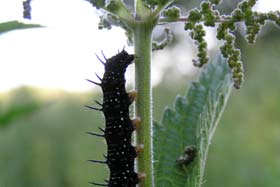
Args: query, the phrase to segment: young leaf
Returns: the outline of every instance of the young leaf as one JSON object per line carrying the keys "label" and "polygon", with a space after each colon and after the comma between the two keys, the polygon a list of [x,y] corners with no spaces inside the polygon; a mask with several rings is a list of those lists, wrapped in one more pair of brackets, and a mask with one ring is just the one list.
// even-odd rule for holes
{"label": "young leaf", "polygon": [[199,81],[192,83],[186,96],[177,96],[174,103],[174,110],[167,108],[164,112],[161,123],[154,123],[154,150],[156,182],[156,185],[162,187],[198,187],[201,185],[204,171],[205,163],[209,146],[218,122],[229,97],[233,83],[232,82],[231,75],[225,59],[219,56],[213,62],[206,65],[200,76]]}
{"label": "young leaf", "polygon": [[6,32],[18,29],[24,29],[31,28],[42,27],[41,25],[37,24],[27,24],[16,21],[8,21],[10,22],[6,22],[0,23],[0,34],[2,34]]}

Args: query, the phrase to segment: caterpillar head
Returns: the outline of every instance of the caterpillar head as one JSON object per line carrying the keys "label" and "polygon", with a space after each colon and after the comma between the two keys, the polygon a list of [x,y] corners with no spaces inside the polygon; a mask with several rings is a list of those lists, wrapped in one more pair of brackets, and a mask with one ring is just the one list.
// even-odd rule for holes
{"label": "caterpillar head", "polygon": [[125,50],[122,50],[121,52],[107,60],[106,63],[105,69],[109,71],[121,72],[125,72],[126,69],[128,65],[129,65],[133,62],[134,58],[134,55],[132,55],[128,54]]}

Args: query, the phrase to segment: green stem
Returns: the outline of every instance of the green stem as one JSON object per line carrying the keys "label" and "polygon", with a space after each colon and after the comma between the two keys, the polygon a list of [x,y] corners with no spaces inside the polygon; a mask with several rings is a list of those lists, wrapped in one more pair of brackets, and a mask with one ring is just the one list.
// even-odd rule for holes
{"label": "green stem", "polygon": [[151,76],[151,50],[152,32],[154,25],[151,21],[145,21],[143,22],[137,22],[133,29],[134,35],[135,57],[135,89],[139,92],[136,98],[135,107],[135,116],[140,117],[141,119],[141,124],[139,129],[136,133],[136,141],[137,145],[144,145],[144,150],[139,154],[137,163],[138,167],[138,172],[142,172],[146,174],[146,178],[140,182],[140,187],[154,187],[153,161],[152,133],[152,99]]}

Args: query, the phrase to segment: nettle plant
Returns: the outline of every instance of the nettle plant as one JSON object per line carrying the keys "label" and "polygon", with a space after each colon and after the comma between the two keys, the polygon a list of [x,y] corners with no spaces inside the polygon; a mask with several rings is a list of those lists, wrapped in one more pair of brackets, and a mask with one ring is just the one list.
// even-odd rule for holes
{"label": "nettle plant", "polygon": [[[126,60],[127,66],[134,57],[135,71],[135,89],[138,93],[135,98],[134,115],[136,119],[141,119],[140,125],[136,130],[135,144],[137,156],[137,167],[138,179],[131,177],[134,171],[128,170],[128,174],[120,173],[116,170],[122,171],[125,166],[120,163],[134,162],[134,156],[124,156],[126,162],[116,163],[110,175],[110,180],[105,180],[105,184],[93,182],[94,185],[117,187],[129,187],[136,186],[135,182],[144,187],[198,187],[202,185],[208,150],[219,120],[229,97],[232,87],[239,89],[242,84],[244,76],[240,50],[235,47],[235,32],[237,23],[244,22],[246,27],[246,39],[249,44],[253,44],[261,28],[267,21],[271,21],[280,27],[280,12],[260,13],[252,10],[257,0],[245,0],[239,3],[236,9],[232,11],[230,15],[221,15],[216,7],[222,0],[206,0],[201,2],[199,7],[189,10],[187,15],[182,15],[179,7],[173,6],[174,0],[136,0],[131,3],[135,6],[128,6],[123,0],[86,0],[103,13],[99,25],[100,29],[116,26],[123,28],[126,32],[129,41],[134,47],[134,56],[129,55],[124,51],[111,58],[106,60],[105,68],[110,66],[106,76],[106,71],[100,83],[103,90],[111,89],[108,82],[113,74],[118,72],[113,65],[106,65],[112,63],[122,63]],[[186,96],[177,96],[174,102],[174,109],[167,108],[164,112],[160,123],[153,121],[152,106],[151,67],[151,51],[162,49],[172,41],[172,32],[165,28],[166,38],[159,42],[152,41],[153,31],[157,25],[163,25],[172,22],[176,23],[181,22],[185,23],[184,29],[189,32],[190,37],[194,40],[198,50],[197,59],[193,60],[194,67],[204,67],[197,82],[193,82]],[[224,42],[220,48],[221,55],[208,64],[209,58],[207,54],[207,47],[205,27],[215,27],[217,31],[217,39]],[[123,86],[125,67],[122,67],[122,75],[116,79],[123,81],[115,85]],[[105,163],[109,165],[116,161],[107,158],[105,161],[90,161]],[[131,100],[131,95],[125,92],[122,100]],[[104,100],[103,105],[99,103],[103,108],[109,107]],[[111,137],[118,139],[118,133]],[[102,87],[105,80],[107,88]],[[113,154],[120,154],[116,150]],[[105,138],[109,135],[105,132]],[[106,129],[110,125],[106,124]]]}

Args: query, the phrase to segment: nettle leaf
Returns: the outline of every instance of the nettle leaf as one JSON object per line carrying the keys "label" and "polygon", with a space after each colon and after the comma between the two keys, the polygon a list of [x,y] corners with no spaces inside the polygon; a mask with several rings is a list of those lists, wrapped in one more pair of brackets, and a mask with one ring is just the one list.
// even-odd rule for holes
{"label": "nettle leaf", "polygon": [[174,103],[174,109],[166,108],[163,114],[161,123],[154,122],[154,154],[155,164],[156,186],[165,187],[197,187],[201,186],[208,149],[219,120],[227,102],[233,84],[230,71],[227,65],[226,60],[219,55],[213,62],[206,65],[202,72],[198,81],[192,83],[186,96],[177,96]]}
{"label": "nettle leaf", "polygon": [[44,27],[38,24],[27,24],[16,21],[9,21],[7,22],[0,23],[0,34],[2,34],[6,32],[11,31],[18,29],[26,29],[31,28]]}

